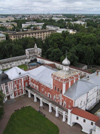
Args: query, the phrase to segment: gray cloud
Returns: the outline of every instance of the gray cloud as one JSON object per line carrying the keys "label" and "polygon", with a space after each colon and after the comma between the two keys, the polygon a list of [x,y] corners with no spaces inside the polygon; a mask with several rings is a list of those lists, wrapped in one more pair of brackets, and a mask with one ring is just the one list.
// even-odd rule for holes
{"label": "gray cloud", "polygon": [[16,0],[10,1],[12,0],[0,0],[0,13],[49,13],[47,12],[52,13],[100,13],[100,0],[83,0],[85,1],[81,0]]}

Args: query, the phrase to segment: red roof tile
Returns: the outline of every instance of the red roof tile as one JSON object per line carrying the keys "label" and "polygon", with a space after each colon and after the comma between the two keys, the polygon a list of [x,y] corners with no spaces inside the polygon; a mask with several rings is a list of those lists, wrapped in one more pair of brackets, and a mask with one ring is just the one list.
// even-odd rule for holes
{"label": "red roof tile", "polygon": [[88,112],[81,109],[77,107],[75,108],[73,108],[71,112],[71,113],[79,116],[87,119],[92,121],[97,122],[99,119],[100,118]]}

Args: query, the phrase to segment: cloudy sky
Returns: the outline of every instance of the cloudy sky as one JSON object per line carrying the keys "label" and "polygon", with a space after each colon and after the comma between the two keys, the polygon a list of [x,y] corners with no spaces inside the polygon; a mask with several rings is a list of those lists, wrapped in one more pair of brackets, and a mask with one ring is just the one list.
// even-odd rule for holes
{"label": "cloudy sky", "polygon": [[0,14],[11,14],[18,13],[16,14],[28,13],[34,13],[32,14],[37,13],[78,13],[82,14],[81,13],[93,14],[97,13],[95,14],[100,14],[100,0],[0,0]]}

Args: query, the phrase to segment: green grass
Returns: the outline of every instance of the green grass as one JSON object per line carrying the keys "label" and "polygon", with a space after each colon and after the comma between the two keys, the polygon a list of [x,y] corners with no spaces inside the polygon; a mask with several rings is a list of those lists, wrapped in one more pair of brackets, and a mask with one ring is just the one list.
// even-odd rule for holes
{"label": "green grass", "polygon": [[38,112],[33,109],[32,107],[28,106],[29,107],[22,108],[22,109],[17,111],[12,114],[4,131],[3,134],[58,134],[59,132],[58,127],[50,121],[45,117]]}
{"label": "green grass", "polygon": [[3,69],[3,71],[9,70],[11,68],[6,68],[8,69]]}
{"label": "green grass", "polygon": [[28,69],[26,65],[19,65],[18,67],[22,69],[27,70]]}

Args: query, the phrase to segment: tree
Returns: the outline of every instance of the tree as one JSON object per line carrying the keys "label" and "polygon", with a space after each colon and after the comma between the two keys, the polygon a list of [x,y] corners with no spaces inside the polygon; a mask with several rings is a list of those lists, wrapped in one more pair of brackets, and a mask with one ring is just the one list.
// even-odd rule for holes
{"label": "tree", "polygon": [[94,49],[95,56],[94,57],[94,62],[95,64],[100,65],[100,46],[98,45],[96,45]]}
{"label": "tree", "polygon": [[2,118],[2,116],[4,113],[3,103],[4,95],[2,92],[2,90],[0,90],[0,121]]}
{"label": "tree", "polygon": [[58,48],[56,49],[54,49],[51,53],[49,57],[50,59],[54,61],[58,61],[59,62],[62,55],[62,53],[60,49]]}
{"label": "tree", "polygon": [[87,64],[88,65],[92,65],[93,63],[94,58],[94,54],[92,48],[88,46],[84,46],[83,51],[84,52],[83,63]]}
{"label": "tree", "polygon": [[77,57],[75,48],[72,48],[68,53],[68,58],[70,61],[72,65],[77,65],[78,61],[78,57]]}

